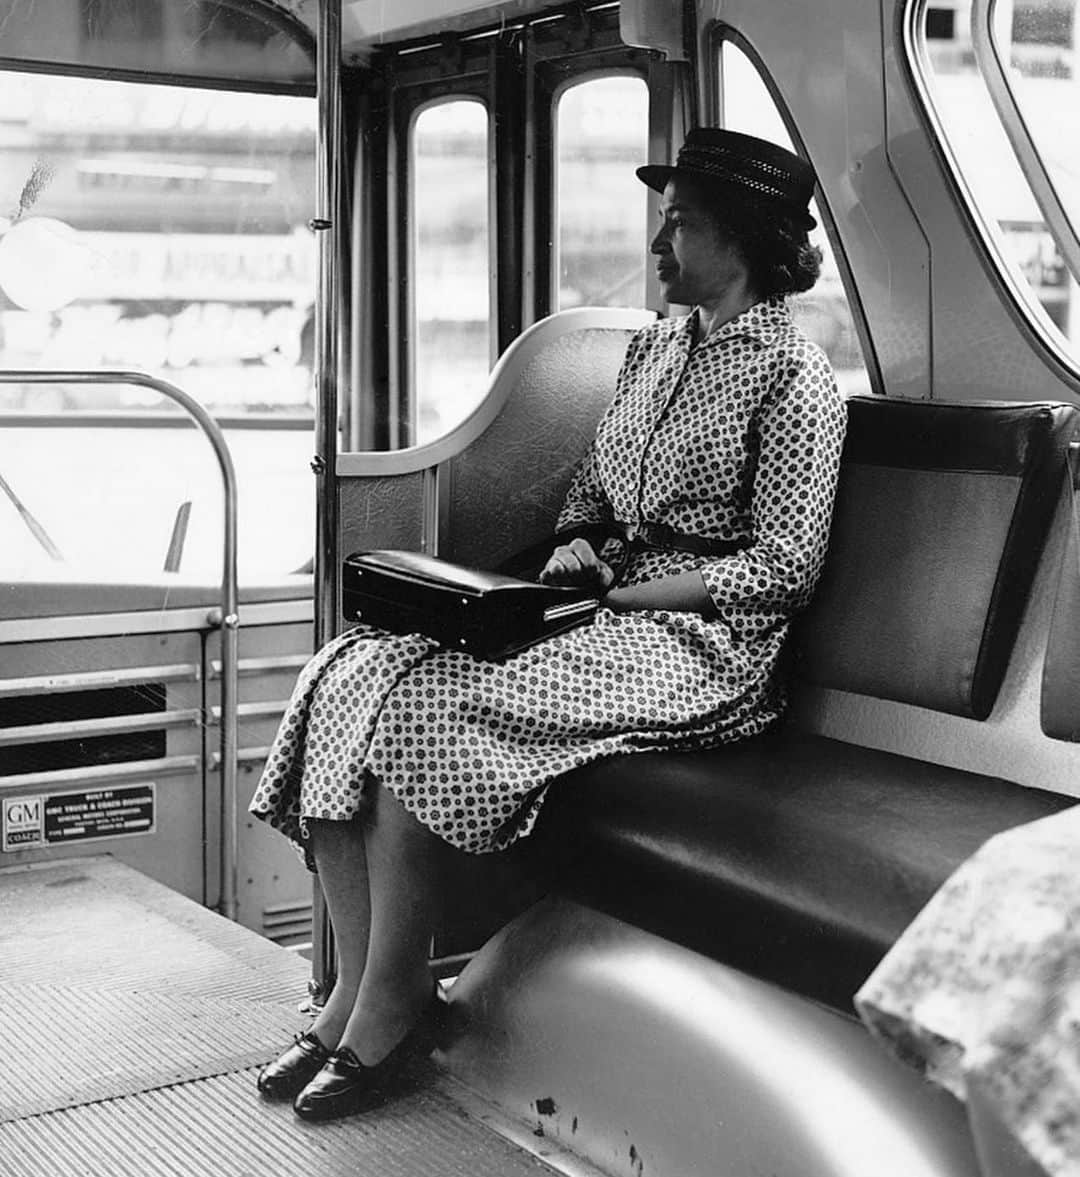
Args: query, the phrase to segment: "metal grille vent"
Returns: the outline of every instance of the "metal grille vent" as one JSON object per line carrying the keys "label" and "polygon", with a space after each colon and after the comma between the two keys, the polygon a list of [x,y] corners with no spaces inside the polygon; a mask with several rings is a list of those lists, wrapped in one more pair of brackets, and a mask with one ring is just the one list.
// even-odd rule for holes
{"label": "metal grille vent", "polygon": [[[29,772],[44,772],[80,767],[160,758],[166,755],[166,733],[162,727],[92,734],[93,721],[164,713],[166,708],[165,683],[149,682],[94,690],[59,692],[0,698],[0,736],[8,735],[0,762],[0,777]],[[71,739],[47,738],[56,733],[45,728],[35,732],[42,725],[70,725],[76,730],[83,721],[91,721],[90,730]]]}
{"label": "metal grille vent", "polygon": [[267,906],[263,911],[262,932],[266,938],[284,947],[299,949],[309,947],[312,937],[313,910],[311,901],[302,901]]}

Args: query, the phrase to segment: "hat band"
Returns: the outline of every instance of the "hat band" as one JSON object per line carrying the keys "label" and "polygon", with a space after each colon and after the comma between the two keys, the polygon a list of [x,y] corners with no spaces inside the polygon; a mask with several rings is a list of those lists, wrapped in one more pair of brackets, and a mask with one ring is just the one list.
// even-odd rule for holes
{"label": "hat band", "polygon": [[[684,146],[678,154],[676,165],[678,169],[745,187],[761,195],[790,204],[801,206],[809,199],[779,183],[788,177],[785,172],[762,161],[751,161],[713,146],[706,149],[697,149],[691,146]],[[753,167],[758,174],[748,174],[748,167]]]}

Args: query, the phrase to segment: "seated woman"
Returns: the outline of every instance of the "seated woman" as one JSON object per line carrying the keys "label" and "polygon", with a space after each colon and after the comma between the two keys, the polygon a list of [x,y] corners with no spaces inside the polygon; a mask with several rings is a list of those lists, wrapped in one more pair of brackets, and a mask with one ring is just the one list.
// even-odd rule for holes
{"label": "seated woman", "polygon": [[597,584],[606,594],[595,622],[543,642],[499,664],[479,662],[419,635],[393,636],[361,625],[327,644],[302,673],[250,808],[304,848],[321,881],[340,954],[337,981],[310,1030],[259,1076],[264,1097],[288,1098],[302,1118],[325,1119],[362,1110],[380,1099],[404,1063],[431,1050],[440,1001],[426,962],[448,855],[498,851],[531,832],[552,780],[596,758],[656,749],[695,750],[757,735],[778,720],[785,696],[777,669],[791,617],[807,604],[824,559],[846,414],[826,357],[793,325],[784,296],[811,287],[819,272],[820,252],[807,244],[814,173],[799,157],[764,141],[718,129],[691,131],[674,167],[643,166],[637,176],[661,194],[661,224],[651,246],[664,298],[694,310],[645,328],[631,340],[609,409],[568,493],[558,526],[617,521],[640,526],[628,566],[616,583],[611,569],[582,538],[556,548],[541,576],[556,582]]}

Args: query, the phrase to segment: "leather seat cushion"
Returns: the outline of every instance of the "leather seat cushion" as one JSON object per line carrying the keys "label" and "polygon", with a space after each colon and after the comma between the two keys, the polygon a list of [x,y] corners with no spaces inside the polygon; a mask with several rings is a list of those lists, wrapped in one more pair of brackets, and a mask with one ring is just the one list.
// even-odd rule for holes
{"label": "leather seat cushion", "polygon": [[852,995],[908,923],[955,868],[994,833],[1067,808],[1073,798],[812,735],[787,732],[708,752],[671,755],[645,753],[590,765],[557,781],[541,813],[536,847],[552,865],[558,891],[753,974],[850,1013]]}

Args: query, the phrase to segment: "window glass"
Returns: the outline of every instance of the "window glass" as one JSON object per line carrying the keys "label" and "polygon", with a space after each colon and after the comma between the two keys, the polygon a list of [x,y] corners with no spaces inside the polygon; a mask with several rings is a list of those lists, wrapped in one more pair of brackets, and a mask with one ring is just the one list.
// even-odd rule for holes
{"label": "window glass", "polygon": [[34,61],[101,70],[127,70],[147,75],[174,75],[196,80],[218,79],[235,86],[240,81],[311,85],[314,81],[313,53],[296,39],[303,34],[296,21],[271,4],[238,5],[234,0],[91,0],[6,0],[2,10],[2,50],[7,61]]}
{"label": "window glass", "polygon": [[[1052,232],[1026,179],[975,56],[971,35],[971,6],[969,0],[958,0],[949,36],[935,35],[939,22],[929,7],[918,13],[917,65],[955,167],[985,229],[992,256],[1013,276],[1013,287],[1025,301],[1033,318],[1064,351],[1080,357],[1080,317],[1076,276],[1070,273],[1064,251]],[[1072,0],[1019,1],[1010,5],[1000,4],[994,33],[1006,68],[1007,84],[1021,112],[1023,125],[1013,126],[1014,134],[1029,136],[1074,228],[1080,221],[1080,172],[1077,168],[1075,146],[1080,136],[1080,76],[1077,72],[1075,7]]]}
{"label": "window glass", "polygon": [[[851,309],[831,245],[815,201],[810,209],[819,225],[810,234],[811,243],[821,249],[823,257],[821,275],[812,290],[791,297],[792,315],[809,337],[824,349],[836,374],[839,386],[844,395],[870,392],[869,379],[855,328]],[[793,144],[774,100],[752,61],[734,44],[726,42],[722,44],[723,121],[726,128],[762,138],[794,151]]]}
{"label": "window glass", "polygon": [[[0,367],[137,370],[178,385],[221,418],[259,418],[270,429],[228,435],[241,478],[241,573],[247,578],[286,572],[302,563],[312,548],[313,492],[308,468],[312,411],[312,314],[315,286],[315,242],[307,226],[314,200],[315,101],[307,98],[0,71],[0,105],[6,165],[0,181]],[[152,418],[172,411],[171,403],[135,386],[0,385],[0,412],[19,415],[20,425],[1,430],[0,474],[56,540],[73,575],[93,575],[93,562],[154,558],[142,572],[159,572],[180,502],[192,500],[182,573],[220,575],[220,489],[212,460],[207,477],[193,473],[207,444],[192,430],[154,426]],[[0,500],[2,574],[21,575],[9,563],[23,551],[25,574],[48,555],[6,493]],[[127,500],[104,504],[88,488],[87,453],[104,484],[113,470],[117,489],[136,449],[142,462]],[[138,431],[81,426],[80,413],[102,409],[151,417]],[[266,509],[281,493],[297,504],[283,515]],[[166,487],[165,470],[187,470],[183,487]],[[117,549],[116,534],[140,538]],[[31,429],[26,413],[48,419]]]}
{"label": "window glass", "polygon": [[557,304],[560,309],[576,306],[645,306],[644,243],[647,239],[647,189],[635,178],[634,169],[648,161],[648,90],[642,78],[615,75],[579,83],[563,93],[557,107],[557,201],[558,283]]}
{"label": "window glass", "polygon": [[416,440],[421,443],[440,436],[459,423],[476,407],[486,390],[491,361],[488,129],[488,115],[482,103],[469,99],[441,103],[422,110],[415,121],[412,138],[413,282],[415,315],[414,384],[417,409]]}

